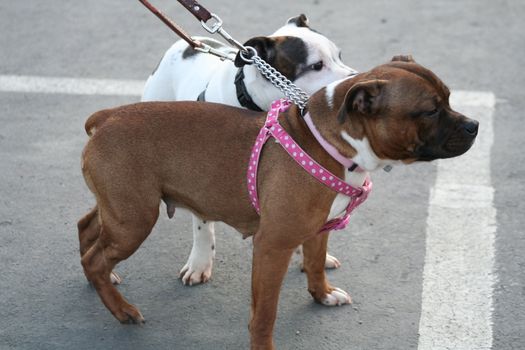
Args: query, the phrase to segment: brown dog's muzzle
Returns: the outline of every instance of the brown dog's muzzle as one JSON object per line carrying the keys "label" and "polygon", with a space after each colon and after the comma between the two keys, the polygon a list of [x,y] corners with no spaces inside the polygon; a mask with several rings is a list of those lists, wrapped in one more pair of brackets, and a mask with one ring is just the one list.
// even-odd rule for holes
{"label": "brown dog's muzzle", "polygon": [[468,118],[464,116],[460,116],[462,121],[459,125],[457,130],[448,138],[446,142],[443,146],[443,150],[448,154],[441,158],[446,158],[455,157],[460,155],[464,153],[470,149],[474,142],[478,132],[479,123],[476,121]]}
{"label": "brown dog's muzzle", "polygon": [[440,159],[456,157],[464,153],[470,149],[473,144],[478,133],[479,123],[475,120],[466,117],[462,115],[458,115],[453,119],[457,121],[457,127],[453,128],[439,128],[442,130],[453,130],[448,134],[439,134],[433,142],[429,142],[422,145],[416,149],[417,159],[420,161],[431,161],[439,158]]}

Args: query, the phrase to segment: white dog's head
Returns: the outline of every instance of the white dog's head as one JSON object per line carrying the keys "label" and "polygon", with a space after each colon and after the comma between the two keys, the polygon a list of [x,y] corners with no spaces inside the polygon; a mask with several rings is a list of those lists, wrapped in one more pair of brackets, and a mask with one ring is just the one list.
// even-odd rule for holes
{"label": "white dog's head", "polygon": [[[308,94],[312,94],[323,87],[332,82],[357,73],[354,69],[347,66],[341,61],[341,50],[330,40],[323,35],[309,27],[308,20],[305,14],[290,18],[285,25],[269,36],[261,36],[250,39],[243,45],[254,47],[257,51],[258,55]],[[234,64],[240,68],[245,65],[244,61],[238,54]]]}

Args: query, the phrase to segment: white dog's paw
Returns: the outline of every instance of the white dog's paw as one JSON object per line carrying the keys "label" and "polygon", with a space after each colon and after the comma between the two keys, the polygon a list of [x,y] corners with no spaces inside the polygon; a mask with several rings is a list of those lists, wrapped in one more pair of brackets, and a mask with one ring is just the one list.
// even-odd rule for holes
{"label": "white dog's paw", "polygon": [[[327,253],[326,255],[325,262],[325,269],[335,269],[340,268],[341,264],[337,258]],[[296,254],[303,256],[302,255],[302,250],[300,249],[295,250]],[[300,267],[302,272],[304,272],[304,265],[302,261],[301,260]]]}
{"label": "white dog's paw", "polygon": [[191,286],[196,284],[205,283],[211,278],[213,262],[212,258],[200,260],[201,259],[192,259],[191,254],[188,261],[185,265],[180,272],[180,277],[183,284]]}
{"label": "white dog's paw", "polygon": [[337,258],[327,253],[326,256],[325,265],[325,269],[336,269],[340,267],[341,265],[341,264]]}
{"label": "white dog's paw", "polygon": [[332,291],[324,296],[321,301],[322,304],[328,306],[338,306],[346,304],[351,304],[352,302],[351,298],[349,294],[343,290],[339,288],[334,288]]}

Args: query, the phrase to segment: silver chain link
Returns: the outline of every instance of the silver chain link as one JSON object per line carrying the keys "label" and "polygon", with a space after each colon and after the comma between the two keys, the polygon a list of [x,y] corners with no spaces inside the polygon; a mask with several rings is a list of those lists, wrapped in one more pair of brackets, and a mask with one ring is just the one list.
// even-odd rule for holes
{"label": "silver chain link", "polygon": [[[231,45],[238,48],[240,51],[241,58],[248,64],[254,64],[261,74],[266,78],[277,88],[292,102],[298,106],[302,112],[306,106],[309,96],[292,82],[257,55],[257,51],[252,47],[243,45],[226,32],[222,27],[223,21],[215,14],[212,15],[216,22],[211,28],[203,21],[201,21],[202,26],[209,32],[213,34],[217,33],[223,37]],[[218,52],[206,46],[202,51],[221,57],[221,59],[232,59],[225,54]],[[251,55],[246,58],[243,54]]]}
{"label": "silver chain link", "polygon": [[288,99],[299,107],[302,112],[306,106],[309,96],[301,89],[283,75],[273,67],[271,66],[261,58],[255,54],[250,58],[255,66],[264,77],[265,77],[288,98]]}

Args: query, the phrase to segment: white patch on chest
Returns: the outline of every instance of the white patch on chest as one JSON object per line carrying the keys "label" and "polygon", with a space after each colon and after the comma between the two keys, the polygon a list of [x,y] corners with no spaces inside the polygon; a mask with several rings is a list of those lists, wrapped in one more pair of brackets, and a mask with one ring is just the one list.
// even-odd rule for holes
{"label": "white patch on chest", "polygon": [[361,140],[352,138],[347,132],[343,131],[341,133],[342,138],[347,142],[355,149],[357,154],[351,159],[356,163],[362,168],[368,171],[372,171],[376,169],[381,165],[385,166],[390,162],[387,160],[382,160],[376,155],[371,147],[369,141],[365,136]]}
{"label": "white patch on chest", "polygon": [[[356,171],[351,172],[345,169],[345,181],[355,187],[361,187],[368,175],[368,171],[372,171],[385,166],[396,162],[387,159],[387,160],[380,159],[373,151],[367,138],[365,137],[361,140],[352,138],[349,134],[342,130],[341,134],[342,138],[347,142],[355,149],[357,153],[352,159],[361,168],[365,170],[360,172]],[[330,220],[343,214],[350,201],[349,197],[338,193],[332,204],[328,219]]]}
{"label": "white patch on chest", "polygon": [[[332,204],[328,218],[329,221],[344,214],[344,212],[350,201],[350,197],[343,194],[338,194],[334,200]],[[369,173],[365,171],[359,172],[355,171],[351,172],[345,169],[344,180],[351,185],[356,188],[361,187],[365,180]]]}

